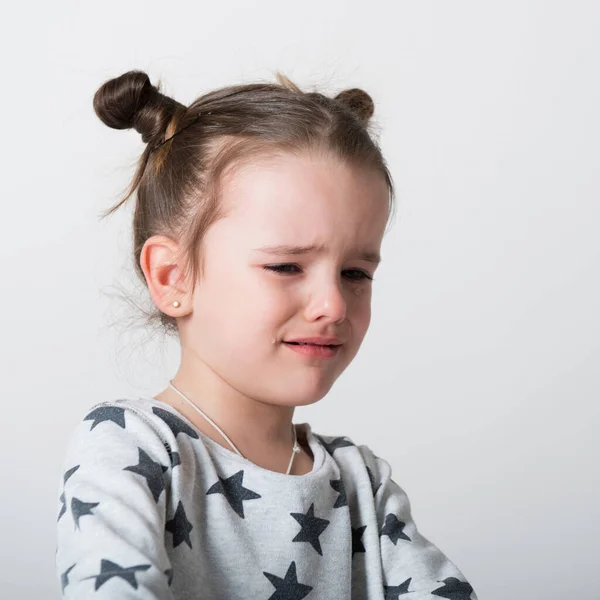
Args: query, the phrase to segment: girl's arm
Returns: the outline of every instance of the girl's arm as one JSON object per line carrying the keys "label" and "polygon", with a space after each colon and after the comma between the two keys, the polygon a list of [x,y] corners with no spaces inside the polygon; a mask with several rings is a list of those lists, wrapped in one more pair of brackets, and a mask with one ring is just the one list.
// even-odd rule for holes
{"label": "girl's arm", "polygon": [[409,593],[411,600],[429,599],[433,597],[452,598],[459,600],[477,600],[477,595],[457,566],[437,547],[419,532],[412,517],[409,498],[402,488],[391,479],[391,468],[388,462],[374,455],[368,447],[361,446],[368,468],[375,500],[377,520],[379,530],[380,548],[386,597],[394,598],[405,593]]}
{"label": "girl's arm", "polygon": [[170,584],[173,573],[164,544],[165,534],[166,500],[171,466],[168,452],[153,427],[135,413],[119,406],[105,403],[94,408],[76,427],[69,441],[60,482],[57,522],[56,568],[63,599],[117,600],[127,598],[142,600],[173,600]]}

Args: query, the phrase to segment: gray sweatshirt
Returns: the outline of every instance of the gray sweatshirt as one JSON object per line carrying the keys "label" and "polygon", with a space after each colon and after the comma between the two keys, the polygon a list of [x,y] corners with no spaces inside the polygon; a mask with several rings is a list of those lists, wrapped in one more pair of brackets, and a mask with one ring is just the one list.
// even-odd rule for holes
{"label": "gray sweatshirt", "polygon": [[60,478],[57,527],[56,570],[64,599],[215,600],[394,600],[404,595],[413,600],[431,599],[477,600],[477,596],[457,566],[416,529],[407,495],[391,478],[391,465],[364,445],[357,445],[346,436],[316,435],[307,422],[297,425],[299,443],[308,444],[315,458],[312,472],[302,475],[287,475],[261,468],[206,436],[170,405],[149,397],[96,403],[75,428],[69,440]]}

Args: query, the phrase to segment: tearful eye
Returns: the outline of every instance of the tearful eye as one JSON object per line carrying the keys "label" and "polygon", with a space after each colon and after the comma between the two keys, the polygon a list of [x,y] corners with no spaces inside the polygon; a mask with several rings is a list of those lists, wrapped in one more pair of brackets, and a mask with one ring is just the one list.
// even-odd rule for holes
{"label": "tearful eye", "polygon": [[266,270],[275,272],[280,273],[290,273],[286,269],[291,267],[297,269],[296,265],[290,264],[281,264],[283,265],[279,265],[265,266],[264,269]]}
{"label": "tearful eye", "polygon": [[[293,269],[300,270],[298,266],[293,264],[282,264],[278,265],[272,265],[264,266],[263,269],[269,271],[278,273],[282,275],[294,274],[296,272],[287,269]],[[352,273],[356,274],[347,278],[351,281],[358,282],[364,280],[374,281],[374,278],[364,271],[359,269],[350,269],[345,271],[345,273]]]}

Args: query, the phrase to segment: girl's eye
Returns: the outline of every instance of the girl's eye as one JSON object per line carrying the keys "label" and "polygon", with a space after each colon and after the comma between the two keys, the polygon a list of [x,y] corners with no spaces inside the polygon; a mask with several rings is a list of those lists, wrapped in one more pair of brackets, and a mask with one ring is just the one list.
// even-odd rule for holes
{"label": "girl's eye", "polygon": [[[300,269],[296,265],[292,264],[282,264],[278,265],[271,265],[263,267],[264,270],[273,271],[282,274],[294,274],[286,269],[290,268],[298,270]],[[353,273],[356,275],[348,277],[353,281],[358,281],[366,279],[373,280],[374,278],[370,276],[365,272],[359,269],[352,269],[344,272],[348,273]]]}

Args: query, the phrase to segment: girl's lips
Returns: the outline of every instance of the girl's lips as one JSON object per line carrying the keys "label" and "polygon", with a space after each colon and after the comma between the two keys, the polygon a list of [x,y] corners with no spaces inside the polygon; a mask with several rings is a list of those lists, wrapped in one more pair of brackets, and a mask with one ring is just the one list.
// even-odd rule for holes
{"label": "girl's lips", "polygon": [[295,344],[287,342],[283,342],[286,346],[295,352],[302,355],[321,358],[331,358],[337,355],[340,346],[327,346]]}

